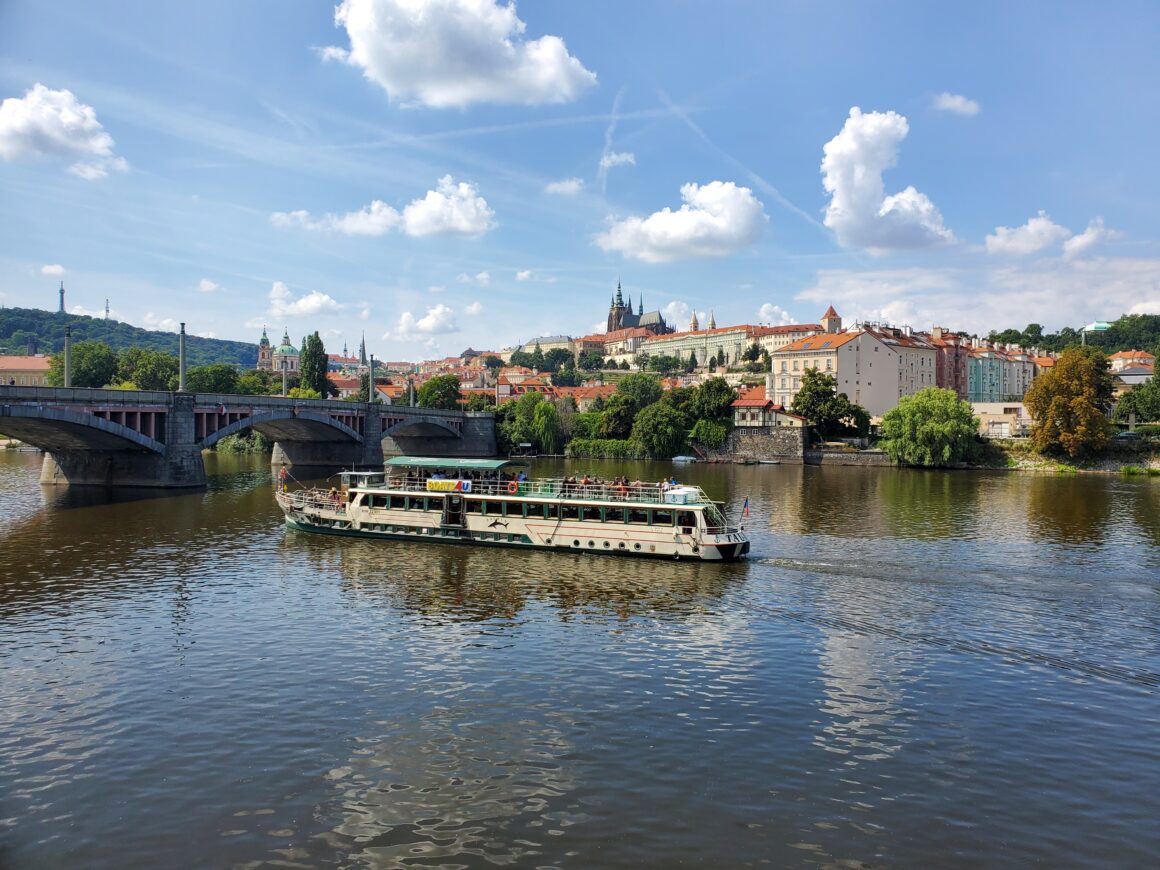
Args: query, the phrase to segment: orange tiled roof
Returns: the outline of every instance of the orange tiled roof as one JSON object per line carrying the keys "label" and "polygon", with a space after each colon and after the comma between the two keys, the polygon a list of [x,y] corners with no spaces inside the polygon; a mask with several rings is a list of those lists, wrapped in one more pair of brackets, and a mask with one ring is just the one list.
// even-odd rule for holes
{"label": "orange tiled roof", "polygon": [[41,372],[48,372],[50,365],[50,360],[48,357],[36,356],[0,356],[0,368],[4,369],[34,371]]}
{"label": "orange tiled roof", "polygon": [[1115,353],[1109,356],[1109,360],[1116,360],[1121,359],[1126,360],[1134,360],[1142,362],[1146,360],[1155,360],[1155,356],[1145,351],[1137,350],[1129,350]]}
{"label": "orange tiled roof", "polygon": [[861,332],[843,332],[834,334],[826,333],[800,338],[774,351],[774,355],[786,354],[797,352],[819,352],[835,350],[858,337]]}

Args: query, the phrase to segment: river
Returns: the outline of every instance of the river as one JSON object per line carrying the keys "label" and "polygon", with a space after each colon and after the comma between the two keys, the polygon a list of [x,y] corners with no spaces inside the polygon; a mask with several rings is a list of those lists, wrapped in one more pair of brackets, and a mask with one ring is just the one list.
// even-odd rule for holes
{"label": "river", "polygon": [[[749,497],[752,557],[735,565],[679,563],[310,536],[283,528],[265,457],[209,457],[209,490],[157,499],[41,489],[35,453],[0,452],[0,868],[246,867],[640,867],[845,866],[902,867],[1157,866],[1160,850],[1160,479],[786,466],[692,466],[675,471],[737,509]],[[672,465],[582,463],[567,467],[656,479]]]}

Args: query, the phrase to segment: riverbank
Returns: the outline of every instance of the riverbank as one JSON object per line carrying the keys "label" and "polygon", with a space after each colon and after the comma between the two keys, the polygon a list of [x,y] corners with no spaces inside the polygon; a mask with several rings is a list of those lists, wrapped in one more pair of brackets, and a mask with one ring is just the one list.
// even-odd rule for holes
{"label": "riverbank", "polygon": [[1077,460],[1040,454],[1034,451],[1028,439],[996,439],[987,442],[984,458],[976,467],[987,469],[1004,469],[1041,472],[1071,473],[1134,474],[1160,474],[1160,443],[1151,438],[1143,438],[1135,442],[1114,443],[1108,450],[1098,456]]}

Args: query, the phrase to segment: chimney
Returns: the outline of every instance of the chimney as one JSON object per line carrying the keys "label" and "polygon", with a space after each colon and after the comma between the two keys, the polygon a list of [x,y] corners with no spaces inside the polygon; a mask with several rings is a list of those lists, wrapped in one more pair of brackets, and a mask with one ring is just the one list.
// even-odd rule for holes
{"label": "chimney", "polygon": [[933,326],[931,332],[932,338],[937,339],[942,339],[944,331],[942,327],[938,326]]}

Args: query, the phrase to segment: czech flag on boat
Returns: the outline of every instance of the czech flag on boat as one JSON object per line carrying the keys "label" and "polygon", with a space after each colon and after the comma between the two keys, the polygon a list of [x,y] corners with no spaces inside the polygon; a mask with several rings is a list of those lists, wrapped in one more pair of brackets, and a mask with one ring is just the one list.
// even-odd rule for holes
{"label": "czech flag on boat", "polygon": [[749,500],[747,496],[744,501],[742,514],[745,518],[749,516]]}

